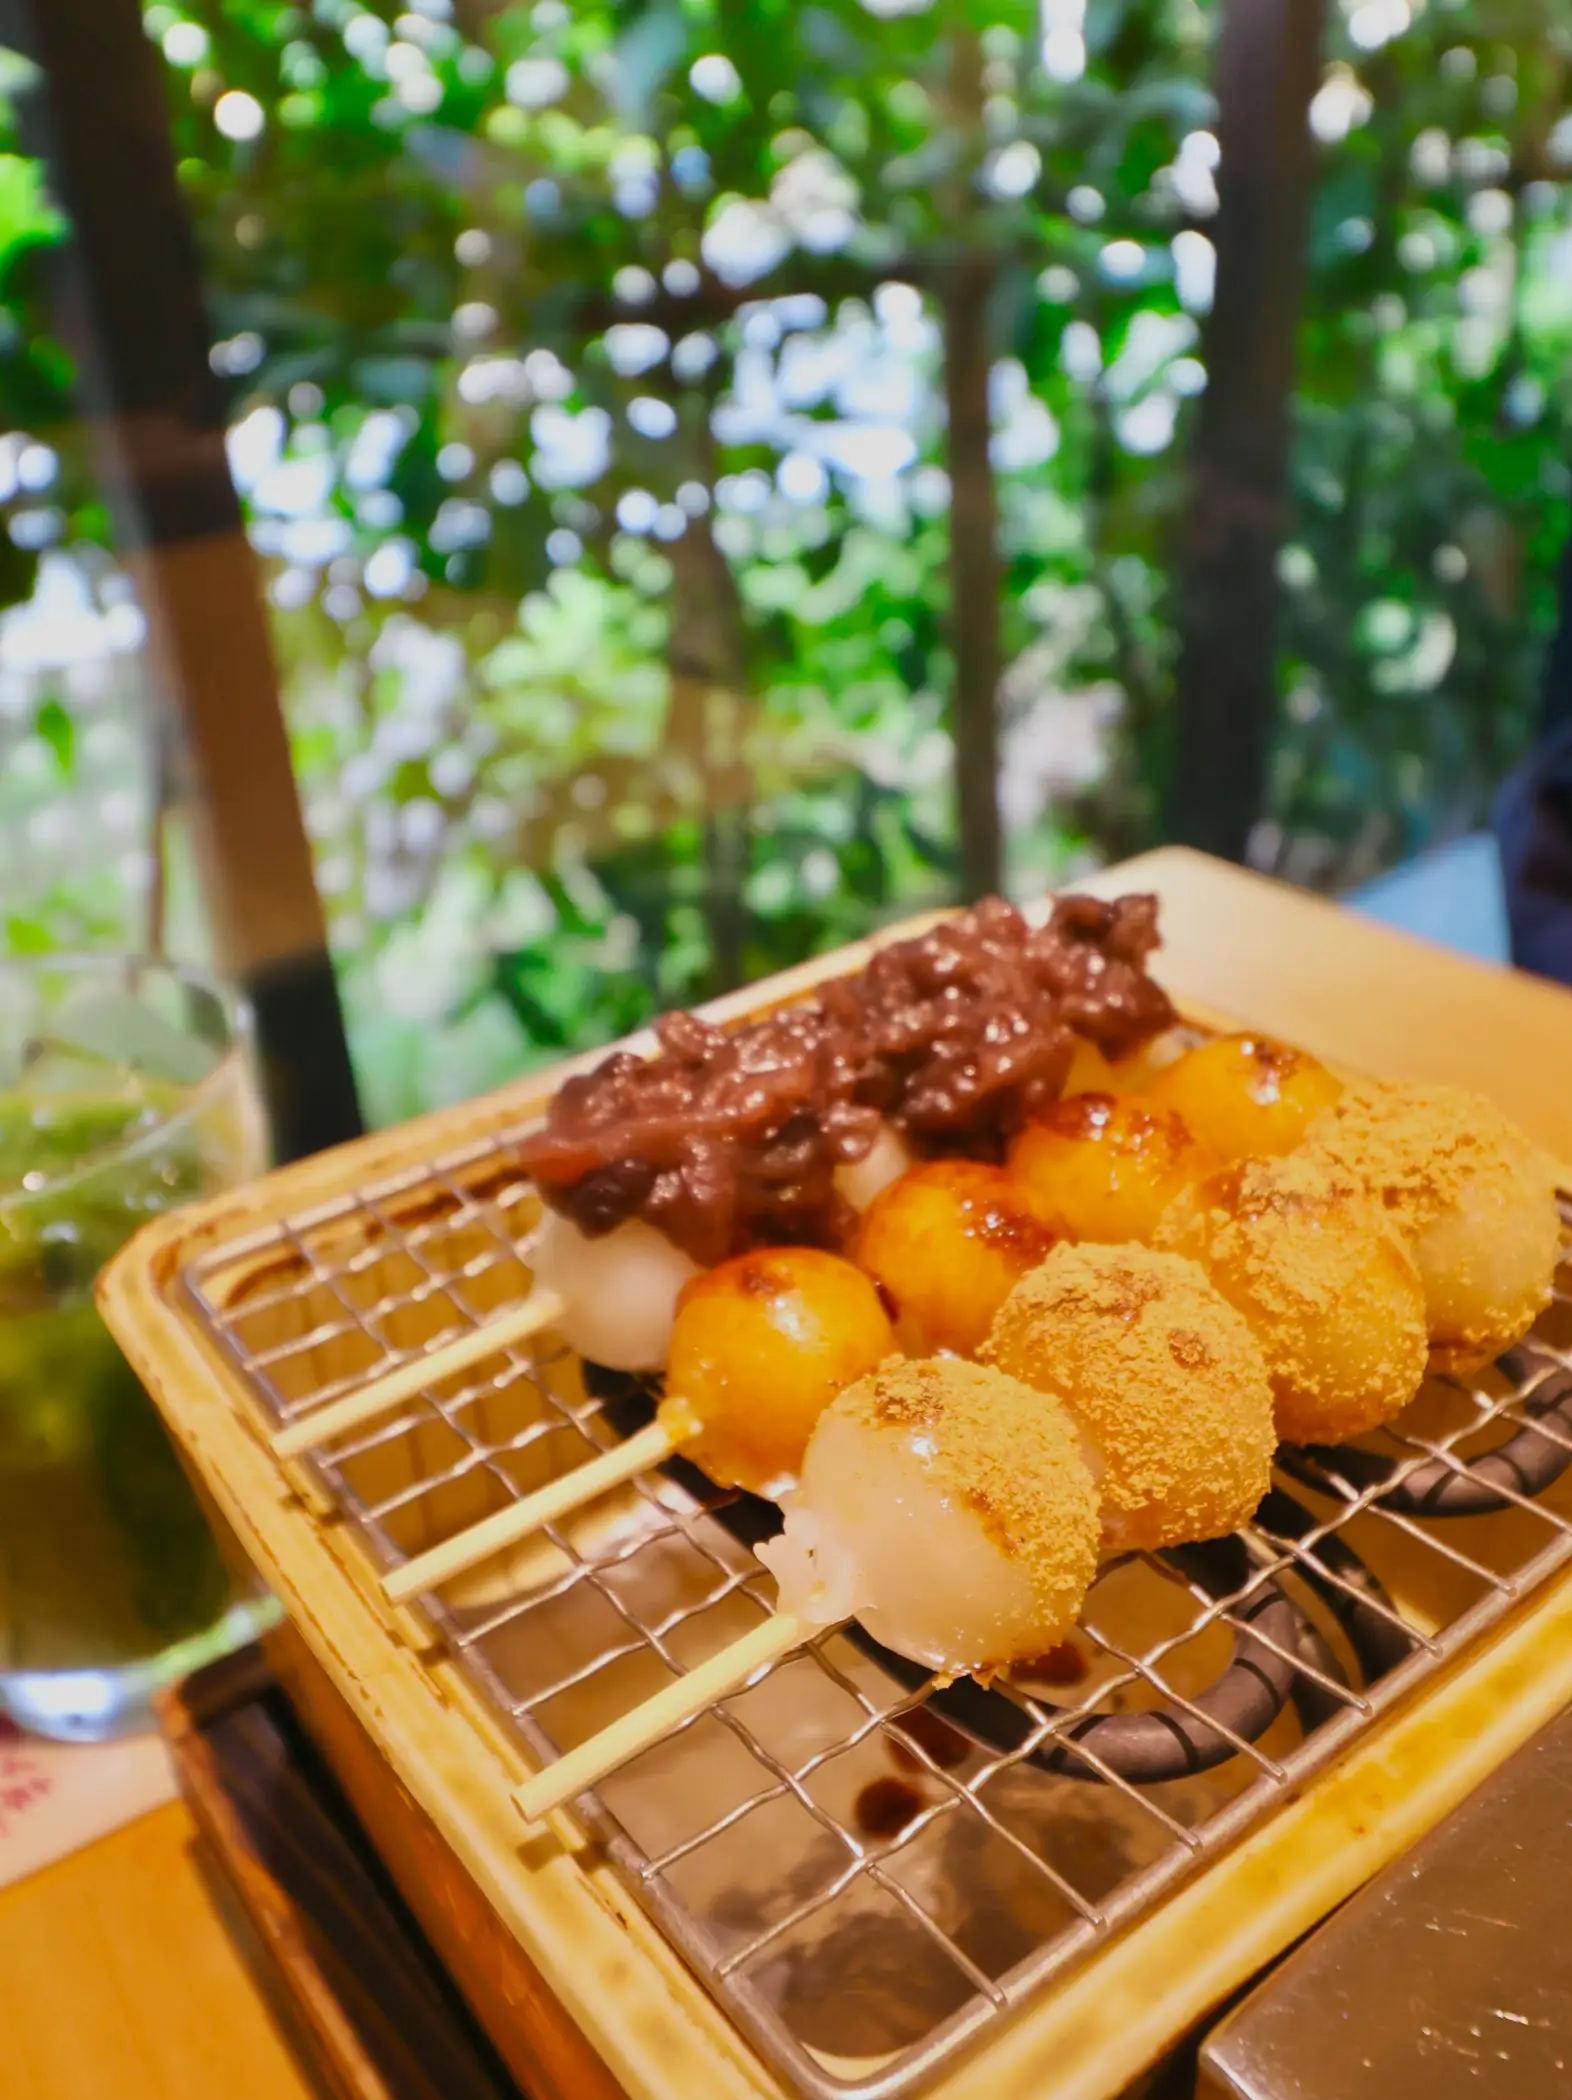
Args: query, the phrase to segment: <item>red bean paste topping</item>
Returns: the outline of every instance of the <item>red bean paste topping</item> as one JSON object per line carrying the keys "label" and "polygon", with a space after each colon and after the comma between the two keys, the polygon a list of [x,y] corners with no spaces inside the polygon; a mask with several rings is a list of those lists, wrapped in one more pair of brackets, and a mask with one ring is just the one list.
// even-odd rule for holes
{"label": "red bean paste topping", "polygon": [[852,1219],[833,1182],[836,1168],[867,1156],[884,1117],[917,1154],[995,1158],[1024,1120],[1059,1097],[1079,1035],[1112,1057],[1125,1055],[1174,1022],[1172,1006],[1144,967],[1158,941],[1155,897],[1132,894],[1109,903],[1081,895],[1059,899],[1048,924],[1035,932],[1012,906],[993,898],[912,940],[890,944],[856,975],[827,982],[815,997],[725,1031],[684,1012],[657,1022],[658,1054],[649,1060],[622,1051],[560,1088],[541,1132],[523,1143],[522,1162],[548,1204],[593,1238],[641,1217],[706,1266],[754,1245],[794,1242],[841,1245]]}

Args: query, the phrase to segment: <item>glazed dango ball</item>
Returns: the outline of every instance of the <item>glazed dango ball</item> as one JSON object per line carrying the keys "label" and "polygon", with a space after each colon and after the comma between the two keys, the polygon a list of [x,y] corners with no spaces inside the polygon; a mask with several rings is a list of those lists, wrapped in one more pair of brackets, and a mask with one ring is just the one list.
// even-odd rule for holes
{"label": "glazed dango ball", "polygon": [[1043,1198],[1071,1238],[1112,1244],[1150,1240],[1161,1216],[1179,1192],[1205,1175],[1215,1163],[1175,1112],[1131,1096],[1087,1093],[1067,1096],[1032,1121],[1013,1141],[1007,1160],[1012,1171]]}
{"label": "glazed dango ball", "polygon": [[629,1220],[603,1236],[589,1237],[566,1218],[547,1210],[535,1233],[530,1253],[535,1291],[555,1294],[564,1307],[553,1327],[582,1358],[616,1370],[643,1373],[659,1371],[665,1364],[680,1291],[703,1271],[657,1229],[640,1220]]}
{"label": "glazed dango ball", "polygon": [[1418,1269],[1381,1208],[1347,1172],[1301,1154],[1227,1166],[1178,1199],[1159,1227],[1158,1244],[1199,1261],[1223,1296],[1248,1321],[1262,1347],[1272,1383],[1278,1435],[1291,1442],[1338,1442],[1391,1420],[1412,1399],[1424,1375],[1427,1349],[1424,1301]]}
{"label": "glazed dango ball", "polygon": [[1306,1152],[1348,1172],[1368,1188],[1409,1243],[1422,1280],[1433,1367],[1453,1371],[1473,1370],[1522,1337],[1549,1300],[1560,1235],[1553,1166],[1532,1141],[1488,1100],[1464,1088],[1389,1082],[1354,1086],[1310,1129]]}
{"label": "glazed dango ball", "polygon": [[1266,1364],[1250,1328],[1192,1261],[1136,1245],[1106,1247],[1066,1243],[1009,1294],[982,1353],[985,1361],[1064,1403],[1089,1445],[1101,1500],[1104,1545],[1111,1550],[1146,1549],[1228,1535],[1251,1516],[1267,1490],[1276,1438]]}
{"label": "glazed dango ball", "polygon": [[1309,1054],[1263,1036],[1238,1034],[1213,1038],[1193,1048],[1154,1079],[1147,1092],[1150,1100],[1179,1114],[1197,1140],[1221,1161],[1284,1154],[1300,1143],[1312,1121],[1338,1099],[1342,1084]]}
{"label": "glazed dango ball", "polygon": [[810,1435],[826,1405],[840,1392],[896,1352],[896,1337],[872,1281],[851,1263],[819,1249],[796,1247],[747,1252],[688,1282],[680,1297],[669,1348],[666,1404],[686,1451],[717,1482],[773,1497],[797,1476]]}
{"label": "glazed dango ball", "polygon": [[988,1367],[948,1359],[889,1363],[841,1394],[824,1412],[807,1448],[799,1492],[788,1500],[785,1532],[758,1551],[778,1580],[782,1607],[822,1624],[857,1616],[877,1640],[935,1670],[985,1672],[1057,1645],[1072,1625],[1096,1569],[1098,1502],[1073,1421],[1055,1401]]}
{"label": "glazed dango ball", "polygon": [[877,1281],[903,1346],[912,1355],[973,1354],[985,1337],[997,1309],[1017,1280],[1044,1259],[1060,1235],[1057,1218],[1029,1188],[1003,1167],[981,1162],[948,1160],[920,1163],[885,1189],[864,1212],[853,1250],[858,1264]]}

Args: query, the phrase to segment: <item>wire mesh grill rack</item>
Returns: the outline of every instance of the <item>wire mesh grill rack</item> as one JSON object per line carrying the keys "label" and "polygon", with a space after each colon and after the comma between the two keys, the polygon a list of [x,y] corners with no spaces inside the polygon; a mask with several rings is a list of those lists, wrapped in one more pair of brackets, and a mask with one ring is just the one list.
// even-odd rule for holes
{"label": "wire mesh grill rack", "polygon": [[[1002,1684],[941,1686],[852,1627],[828,1633],[606,1780],[580,1807],[643,1904],[776,2073],[801,2094],[886,2100],[911,2091],[1257,1821],[1387,1707],[1572,1558],[1572,1275],[1561,1269],[1552,1305],[1527,1343],[1473,1379],[1433,1379],[1399,1424],[1353,1448],[1280,1452],[1278,1482],[1252,1525],[1232,1541],[1106,1565],[1072,1640]],[[764,1505],[718,1490],[680,1459],[420,1600],[449,1656],[537,1760],[561,1753],[758,1622],[774,1592],[749,1546],[778,1522]],[[513,1166],[518,1128],[353,1192],[203,1256],[183,1277],[200,1319],[280,1425],[476,1325],[529,1289],[524,1245],[539,1205]],[[586,1369],[565,1348],[527,1347],[498,1354],[304,1462],[313,1488],[385,1572],[580,1462],[648,1418],[649,1393]]]}

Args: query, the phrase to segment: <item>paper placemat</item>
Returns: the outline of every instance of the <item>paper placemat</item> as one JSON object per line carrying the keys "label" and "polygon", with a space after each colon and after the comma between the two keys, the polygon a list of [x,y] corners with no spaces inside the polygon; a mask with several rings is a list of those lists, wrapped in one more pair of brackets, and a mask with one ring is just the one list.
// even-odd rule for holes
{"label": "paper placemat", "polygon": [[0,1715],[0,1889],[173,1799],[177,1789],[165,1745],[156,1733],[102,1745],[60,1745],[24,1735]]}

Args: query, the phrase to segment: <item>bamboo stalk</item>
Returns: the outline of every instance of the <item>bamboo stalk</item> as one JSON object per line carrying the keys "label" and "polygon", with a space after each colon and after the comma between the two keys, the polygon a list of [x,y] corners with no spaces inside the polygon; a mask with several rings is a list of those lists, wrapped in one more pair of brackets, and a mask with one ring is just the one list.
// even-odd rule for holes
{"label": "bamboo stalk", "polygon": [[671,1456],[684,1440],[680,1420],[663,1410],[663,1416],[623,1443],[416,1556],[384,1577],[383,1590],[391,1604],[402,1604],[464,1572]]}
{"label": "bamboo stalk", "polygon": [[793,1613],[777,1612],[764,1619],[759,1625],[525,1782],[513,1793],[514,1804],[526,1821],[535,1823],[598,1783],[605,1775],[628,1762],[743,1685],[757,1673],[805,1643],[817,1629]]}
{"label": "bamboo stalk", "polygon": [[535,1291],[521,1305],[437,1348],[414,1358],[363,1387],[285,1426],[271,1438],[272,1454],[281,1459],[295,1458],[350,1430],[362,1427],[387,1413],[407,1398],[527,1339],[560,1320],[567,1306],[557,1292]]}

